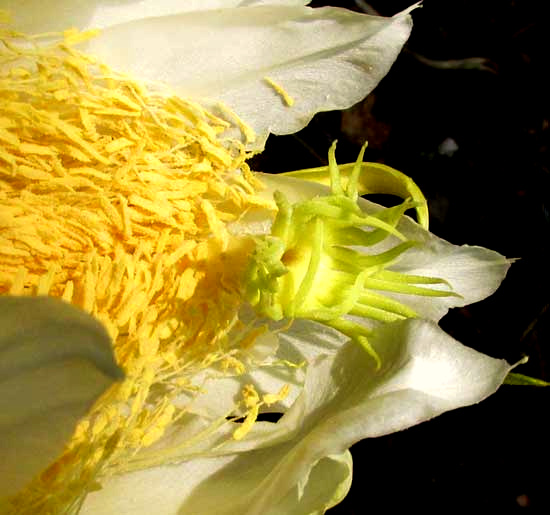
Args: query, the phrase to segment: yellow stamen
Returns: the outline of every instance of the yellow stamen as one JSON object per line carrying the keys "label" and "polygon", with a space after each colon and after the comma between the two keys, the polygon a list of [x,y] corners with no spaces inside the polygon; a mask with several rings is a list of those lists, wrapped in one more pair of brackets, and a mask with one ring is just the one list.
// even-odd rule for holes
{"label": "yellow stamen", "polygon": [[287,397],[290,392],[290,385],[286,384],[275,394],[265,394],[263,397],[263,401],[267,406],[274,404],[283,400]]}
{"label": "yellow stamen", "polygon": [[286,106],[291,107],[293,106],[295,101],[285,89],[280,85],[268,77],[264,77],[264,81],[275,90],[276,93],[280,95]]}
{"label": "yellow stamen", "polygon": [[[27,37],[0,29],[0,294],[34,295],[49,294],[80,306],[103,322],[113,338],[117,360],[127,374],[126,381],[107,392],[78,427],[64,455],[12,501],[14,514],[73,513],[88,492],[100,487],[101,479],[131,466],[141,449],[152,446],[186,410],[172,401],[184,392],[197,392],[193,377],[207,366],[219,366],[220,373],[245,373],[245,367],[238,357],[239,350],[250,346],[257,333],[241,332],[242,346],[227,337],[238,318],[241,296],[240,277],[253,243],[244,237],[231,237],[227,227],[245,211],[266,204],[256,194],[258,186],[244,161],[248,156],[239,142],[221,138],[229,124],[193,102],[148,90],[136,81],[107,69],[70,46],[94,34],[65,31],[63,40],[52,44],[51,35]],[[259,397],[248,394],[249,414],[237,434],[242,439],[256,419]]]}

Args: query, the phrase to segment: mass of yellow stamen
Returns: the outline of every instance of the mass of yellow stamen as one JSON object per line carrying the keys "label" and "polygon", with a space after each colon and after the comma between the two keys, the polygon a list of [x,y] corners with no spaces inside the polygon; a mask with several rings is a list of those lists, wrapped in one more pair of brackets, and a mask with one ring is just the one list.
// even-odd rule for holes
{"label": "mass of yellow stamen", "polygon": [[[239,327],[238,311],[242,301],[239,280],[252,244],[247,238],[230,236],[227,226],[247,210],[266,205],[256,194],[258,185],[245,163],[246,153],[240,142],[223,139],[228,123],[196,104],[116,73],[71,46],[88,36],[70,30],[55,42],[51,36],[29,37],[4,29],[0,34],[0,294],[58,296],[83,308],[104,323],[113,339],[117,360],[126,373],[126,380],[109,391],[81,423],[64,455],[12,501],[13,513],[75,513],[87,492],[98,488],[103,477],[128,467],[139,450],[156,443],[168,427],[184,415],[186,408],[172,401],[184,392],[197,392],[193,377],[204,368],[219,365],[220,374],[244,373],[245,368],[238,356],[239,343],[227,337],[232,328]],[[255,333],[241,330],[243,347],[249,347]],[[258,403],[248,406],[253,412]]]}

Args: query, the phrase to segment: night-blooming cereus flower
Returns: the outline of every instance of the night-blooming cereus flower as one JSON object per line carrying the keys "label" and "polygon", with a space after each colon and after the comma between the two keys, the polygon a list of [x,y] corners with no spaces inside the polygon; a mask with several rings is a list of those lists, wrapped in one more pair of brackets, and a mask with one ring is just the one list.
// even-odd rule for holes
{"label": "night-blooming cereus flower", "polygon": [[[320,513],[343,498],[352,480],[349,448],[355,441],[405,428],[449,409],[479,401],[498,387],[510,367],[459,345],[434,324],[448,309],[490,296],[505,275],[508,261],[493,252],[475,247],[453,247],[403,215],[406,208],[416,208],[423,224],[427,213],[420,193],[397,172],[360,163],[338,168],[331,150],[331,189],[291,177],[268,177],[252,173],[245,163],[248,149],[260,149],[268,132],[289,133],[303,126],[316,111],[345,107],[362,98],[385,73],[410,32],[407,13],[388,19],[366,17],[336,9],[312,10],[293,0],[173,2],[50,2],[48,10],[31,0],[13,12],[15,26],[43,36],[27,36],[8,28],[2,30],[0,84],[0,292],[8,298],[50,295],[79,306],[103,323],[113,341],[115,357],[126,376],[87,411],[59,456],[22,488],[3,488],[2,510],[14,513],[236,513]],[[368,188],[411,196],[401,207],[384,210],[356,197]],[[48,341],[26,322],[21,329],[21,340]],[[60,41],[55,32],[75,24],[81,29],[101,27],[101,35],[67,30]],[[277,424],[257,419],[263,412],[283,413]],[[132,78],[105,66],[104,62],[133,74]],[[76,50],[82,44],[102,61]],[[71,346],[74,334],[68,334],[61,347]],[[317,179],[325,170],[302,173]],[[37,357],[48,350],[35,344]],[[326,292],[317,286],[328,280]]]}

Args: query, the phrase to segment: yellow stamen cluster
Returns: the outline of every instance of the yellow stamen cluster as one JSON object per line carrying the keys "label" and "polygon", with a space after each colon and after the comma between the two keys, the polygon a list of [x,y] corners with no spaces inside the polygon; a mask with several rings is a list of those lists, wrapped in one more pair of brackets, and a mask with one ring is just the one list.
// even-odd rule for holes
{"label": "yellow stamen cluster", "polygon": [[[113,72],[72,47],[87,35],[68,30],[61,40],[51,41],[51,36],[27,37],[4,29],[0,33],[0,294],[57,296],[78,305],[104,322],[113,338],[117,358],[128,378],[107,393],[77,430],[65,454],[13,501],[13,513],[70,513],[76,511],[85,494],[98,486],[97,481],[127,465],[138,450],[156,443],[167,427],[186,412],[171,401],[184,391],[194,391],[193,375],[218,362],[221,373],[244,372],[228,333],[238,322],[237,312],[242,301],[239,280],[252,242],[230,236],[226,226],[247,210],[264,203],[256,196],[257,185],[244,161],[247,156],[241,143],[222,139],[228,123],[195,104]],[[246,346],[251,336],[241,330]]]}

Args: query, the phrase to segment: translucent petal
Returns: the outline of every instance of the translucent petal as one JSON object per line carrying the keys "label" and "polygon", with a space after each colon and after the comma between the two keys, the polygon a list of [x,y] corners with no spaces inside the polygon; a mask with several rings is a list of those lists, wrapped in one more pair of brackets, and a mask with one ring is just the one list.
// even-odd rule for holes
{"label": "translucent petal", "polygon": [[97,397],[123,375],[115,363],[107,333],[97,321],[82,311],[60,301],[47,297],[28,298],[5,296],[0,298],[0,325],[2,332],[0,339],[0,456],[0,497],[15,493],[56,458],[73,432],[78,419],[83,416]]}
{"label": "translucent petal", "polygon": [[[256,5],[237,9],[223,9],[143,19],[117,25],[104,30],[101,35],[90,42],[89,50],[113,67],[129,72],[136,77],[168,83],[184,96],[201,97],[224,102],[258,133],[257,147],[261,147],[269,132],[284,134],[294,132],[305,126],[316,112],[349,107],[367,95],[387,72],[410,33],[412,20],[406,12],[392,18],[372,17],[337,8],[314,9],[293,5]],[[290,107],[275,83],[295,100]]]}
{"label": "translucent petal", "polygon": [[352,480],[352,457],[349,451],[340,454],[328,456],[318,461],[309,473],[304,485],[298,485],[289,492],[276,508],[275,513],[300,515],[304,514],[313,515],[323,515],[327,509],[336,505],[344,499],[350,489]]}
{"label": "translucent petal", "polygon": [[305,126],[316,112],[346,108],[365,97],[387,72],[409,35],[412,23],[408,10],[392,18],[374,17],[335,8],[312,9],[304,6],[305,0],[210,0],[206,1],[152,0],[82,0],[78,2],[52,0],[45,11],[38,0],[26,0],[23,9],[17,0],[3,0],[2,7],[11,11],[17,28],[29,32],[59,31],[71,27],[104,29],[101,36],[89,42],[89,50],[111,66],[128,72],[139,78],[169,83],[181,94],[224,102],[257,131],[258,137],[253,148],[262,148],[268,133],[285,134],[294,132]]}
{"label": "translucent petal", "polygon": [[[464,306],[487,298],[497,290],[505,277],[512,261],[494,251],[482,247],[465,245],[455,246],[431,234],[426,246],[411,249],[393,269],[410,274],[442,278],[446,280],[458,296],[442,297],[437,298],[419,297],[410,298],[413,302],[408,302],[419,315],[437,321],[447,313],[449,308]],[[407,301],[405,296],[397,294],[393,297],[402,301]]]}

